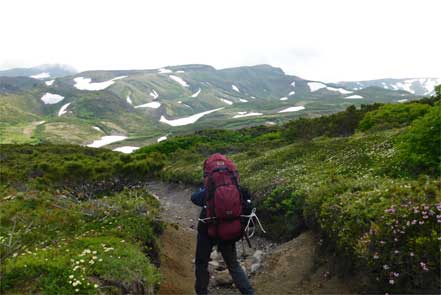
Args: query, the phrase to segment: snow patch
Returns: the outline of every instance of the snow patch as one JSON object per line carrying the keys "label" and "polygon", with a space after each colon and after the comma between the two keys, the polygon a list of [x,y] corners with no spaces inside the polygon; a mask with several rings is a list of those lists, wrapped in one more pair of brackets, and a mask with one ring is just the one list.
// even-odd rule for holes
{"label": "snow patch", "polygon": [[185,73],[185,71],[183,70],[180,70],[176,71],[176,73]]}
{"label": "snow patch", "polygon": [[36,79],[45,79],[50,77],[50,73],[47,72],[43,72],[35,75],[31,75],[30,77]]}
{"label": "snow patch", "polygon": [[240,92],[239,88],[235,85],[234,84],[231,86],[233,90],[239,93],[240,93]]}
{"label": "snow patch", "polygon": [[45,84],[48,86],[52,86],[52,84],[53,84],[55,80],[48,80],[50,81],[45,81]]}
{"label": "snow patch", "polygon": [[408,101],[410,100],[406,99],[402,99],[397,101],[399,103],[409,102]]}
{"label": "snow patch", "polygon": [[295,91],[290,91],[292,92],[289,92],[288,96],[291,96],[295,94]]}
{"label": "snow patch", "polygon": [[183,87],[189,87],[188,83],[180,77],[173,75],[169,75],[170,78],[179,84]]}
{"label": "snow patch", "polygon": [[290,107],[280,111],[278,113],[294,112],[298,111],[303,110],[306,108],[303,106],[293,106],[295,107]]}
{"label": "snow patch", "polygon": [[41,125],[45,123],[47,122],[45,121],[40,121],[35,124],[38,125],[36,126]]}
{"label": "snow patch", "polygon": [[201,92],[201,88],[199,88],[197,92],[191,95],[191,97],[195,98],[198,97],[198,96],[200,93]]}
{"label": "snow patch", "polygon": [[92,128],[100,132],[103,132],[100,128],[96,126],[92,126]]}
{"label": "snow patch", "polygon": [[114,151],[123,152],[121,153],[129,154],[138,149],[139,149],[139,147],[129,146],[122,146],[124,147],[119,147],[112,150]]}
{"label": "snow patch", "polygon": [[308,88],[309,86],[311,92],[314,92],[320,89],[327,87],[326,85],[320,82],[308,82]]}
{"label": "snow patch", "polygon": [[41,100],[46,104],[55,104],[63,100],[65,98],[62,96],[57,94],[47,93],[41,97]]}
{"label": "snow patch", "polygon": [[63,105],[60,109],[58,113],[58,115],[59,117],[68,112],[67,111],[68,106],[72,103],[67,103]]}
{"label": "snow patch", "polygon": [[241,111],[242,114],[239,114],[232,117],[235,118],[239,118],[253,116],[258,116],[263,115],[262,113],[252,112],[248,113],[247,114],[246,111],[244,115]]}
{"label": "snow patch", "polygon": [[220,98],[221,101],[227,104],[231,105],[234,103],[231,101],[226,99]]}
{"label": "snow patch", "polygon": [[280,101],[284,101],[288,100],[288,97],[282,97],[281,96]]}
{"label": "snow patch", "polygon": [[167,140],[167,136],[163,136],[157,139],[158,144],[159,142]]}
{"label": "snow patch", "polygon": [[153,102],[152,102],[136,106],[134,107],[137,108],[152,108],[156,109],[160,107],[161,105],[161,103],[155,101]]}
{"label": "snow patch", "polygon": [[441,84],[441,78],[436,78],[438,79],[426,79],[426,80],[423,84],[426,91],[425,93],[426,95],[431,93],[434,92],[436,86]]}
{"label": "snow patch", "polygon": [[127,103],[130,103],[128,104],[133,105],[132,101],[129,95],[127,95],[126,99]]}
{"label": "snow patch", "polygon": [[169,69],[161,68],[162,69],[158,69],[158,72],[161,74],[168,74],[173,73],[173,71]]}
{"label": "snow patch", "polygon": [[295,81],[293,81],[290,85],[293,87],[297,86],[296,85]]}
{"label": "snow patch", "polygon": [[353,95],[345,97],[345,99],[362,99],[365,97],[358,95]]}
{"label": "snow patch", "polygon": [[80,90],[83,90],[96,91],[105,89],[110,86],[114,84],[116,80],[122,79],[128,77],[126,76],[121,76],[113,78],[113,79],[102,82],[98,82],[92,83],[92,79],[90,78],[78,77],[73,79],[75,83],[74,87]]}
{"label": "snow patch", "polygon": [[154,98],[152,99],[157,99],[159,96],[159,94],[153,89],[152,89],[149,95],[152,97]]}
{"label": "snow patch", "polygon": [[195,114],[191,116],[172,120],[167,119],[162,115],[160,119],[160,122],[173,126],[182,126],[195,123],[197,121],[201,118],[206,115],[217,111],[222,109],[224,108],[219,108],[211,110]]}
{"label": "snow patch", "polygon": [[128,137],[124,136],[104,136],[100,139],[96,140],[91,143],[92,144],[86,145],[89,147],[98,148],[112,143],[124,140]]}
{"label": "snow patch", "polygon": [[245,103],[249,101],[245,99],[239,99],[239,101]]}
{"label": "snow patch", "polygon": [[251,97],[252,99],[256,99],[256,97],[252,96]]}
{"label": "snow patch", "polygon": [[342,88],[326,87],[326,89],[332,91],[336,92],[340,92],[342,94],[349,94],[354,92],[352,91],[350,91]]}

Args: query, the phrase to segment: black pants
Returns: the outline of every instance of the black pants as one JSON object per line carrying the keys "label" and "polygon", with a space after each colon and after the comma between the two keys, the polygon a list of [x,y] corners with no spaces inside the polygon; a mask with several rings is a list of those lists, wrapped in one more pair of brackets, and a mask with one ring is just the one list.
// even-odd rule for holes
{"label": "black pants", "polygon": [[[196,252],[195,267],[196,280],[195,287],[196,294],[208,294],[207,286],[208,288],[209,278],[208,265],[212,248],[216,243],[210,238],[206,232],[198,232]],[[224,260],[235,285],[240,291],[243,294],[255,295],[255,294],[242,268],[237,260],[237,255],[234,241],[233,243],[224,243],[218,244],[218,249],[221,253]]]}

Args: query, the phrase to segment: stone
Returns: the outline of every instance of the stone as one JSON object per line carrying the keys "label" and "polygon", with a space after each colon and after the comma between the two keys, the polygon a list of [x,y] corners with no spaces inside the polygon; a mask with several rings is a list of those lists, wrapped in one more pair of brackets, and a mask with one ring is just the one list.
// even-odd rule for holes
{"label": "stone", "polygon": [[254,258],[256,264],[257,263],[261,263],[262,261],[262,257],[263,259],[264,252],[260,250],[256,250],[252,257]]}
{"label": "stone", "polygon": [[261,263],[255,263],[251,265],[250,273],[251,272],[253,274],[255,274],[259,269],[261,265],[259,264]]}
{"label": "stone", "polygon": [[213,260],[209,262],[209,265],[211,265],[216,268],[220,266],[218,265],[220,265],[218,261],[214,260]]}
{"label": "stone", "polygon": [[218,272],[215,276],[215,284],[218,286],[224,286],[231,285],[233,282],[231,277],[228,271],[226,270],[224,271]]}
{"label": "stone", "polygon": [[215,250],[211,252],[210,256],[211,260],[217,260],[219,256],[218,252]]}

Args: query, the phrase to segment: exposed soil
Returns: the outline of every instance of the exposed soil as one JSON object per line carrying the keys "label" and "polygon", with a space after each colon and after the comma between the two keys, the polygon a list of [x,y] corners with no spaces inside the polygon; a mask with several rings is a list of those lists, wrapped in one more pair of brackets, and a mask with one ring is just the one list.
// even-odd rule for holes
{"label": "exposed soil", "polygon": [[355,294],[350,286],[356,286],[355,282],[351,282],[352,279],[342,279],[331,272],[332,266],[328,263],[318,266],[316,262],[316,249],[318,242],[312,232],[308,231],[294,239],[277,247],[265,260],[262,272],[258,273],[253,279],[253,283],[257,294],[270,294],[274,295],[283,294]]}
{"label": "exposed soil", "polygon": [[176,228],[172,226],[168,226],[161,238],[161,273],[162,279],[160,289],[158,294],[164,295],[169,294],[193,294],[194,279],[192,259],[193,259],[195,243],[195,232],[191,230],[180,228]]}

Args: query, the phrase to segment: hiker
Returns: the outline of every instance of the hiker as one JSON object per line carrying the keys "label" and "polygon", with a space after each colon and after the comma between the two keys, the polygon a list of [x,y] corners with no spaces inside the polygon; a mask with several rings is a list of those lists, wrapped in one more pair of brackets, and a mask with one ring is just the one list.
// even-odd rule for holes
{"label": "hiker", "polygon": [[243,207],[251,201],[242,197],[239,185],[239,176],[235,164],[226,157],[220,154],[214,154],[205,161],[203,166],[204,174],[204,184],[199,191],[192,194],[191,199],[195,205],[202,207],[199,219],[195,263],[195,273],[196,277],[195,290],[197,294],[207,294],[208,290],[209,278],[208,266],[212,249],[216,245],[224,260],[235,285],[239,289],[242,294],[255,294],[245,273],[237,260],[236,246],[235,242],[239,240],[243,237],[243,224],[240,216],[245,213]]}

